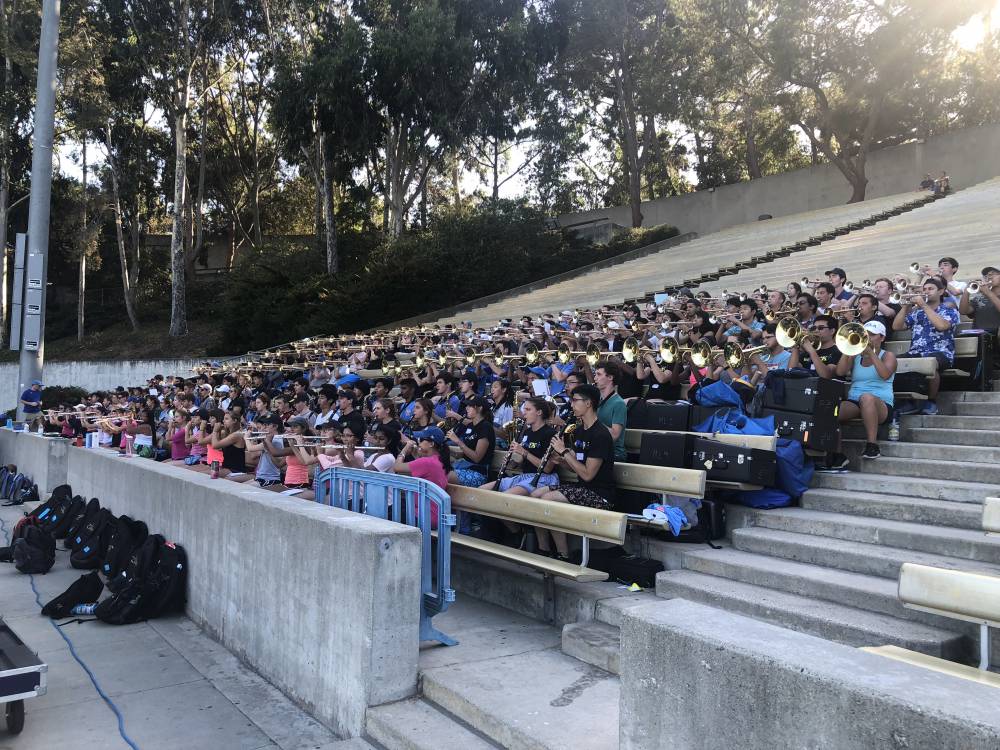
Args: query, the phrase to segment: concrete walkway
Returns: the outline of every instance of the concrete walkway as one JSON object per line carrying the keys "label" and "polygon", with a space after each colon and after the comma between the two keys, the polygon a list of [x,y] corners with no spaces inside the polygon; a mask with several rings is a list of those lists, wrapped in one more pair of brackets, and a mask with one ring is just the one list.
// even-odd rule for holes
{"label": "concrete walkway", "polygon": [[[110,626],[97,622],[66,625],[61,630],[123,716],[125,732],[140,750],[199,748],[254,750],[277,747],[283,750],[357,750],[371,747],[359,739],[342,741],[208,636],[186,617],[172,617],[126,626]],[[0,564],[0,614],[48,666],[48,694],[25,702],[26,718],[23,734],[11,738],[0,721],[0,750],[47,750],[58,747],[109,750],[129,747],[119,734],[117,719],[50,620],[42,616],[29,576],[20,573],[10,564]],[[54,568],[46,575],[33,576],[42,605],[63,591],[84,572],[69,567],[69,552],[58,550]],[[0,537],[2,547],[22,510],[5,506],[0,512],[5,528]]]}

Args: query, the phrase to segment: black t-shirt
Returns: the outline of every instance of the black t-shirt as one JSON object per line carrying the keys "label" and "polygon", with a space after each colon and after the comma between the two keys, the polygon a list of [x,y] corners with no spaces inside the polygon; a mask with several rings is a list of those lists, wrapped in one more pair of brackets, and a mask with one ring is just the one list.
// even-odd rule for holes
{"label": "black t-shirt", "polygon": [[[540,460],[548,447],[550,442],[556,431],[552,426],[543,423],[543,426],[537,430],[526,430],[520,438],[519,442],[529,454]],[[525,459],[521,462],[521,472],[528,473],[536,472],[537,468]]]}
{"label": "black t-shirt", "polygon": [[[649,399],[680,400],[680,385],[676,383],[660,383],[651,372],[642,382],[648,387],[644,397]],[[665,367],[671,367],[668,365],[662,365]]]}
{"label": "black t-shirt", "polygon": [[642,395],[642,385],[634,373],[630,373],[622,369],[618,391],[619,395],[624,399],[638,397]]}
{"label": "black t-shirt", "polygon": [[486,473],[492,460],[496,437],[492,422],[484,419],[477,424],[467,423],[456,426],[455,431],[462,443],[474,451],[478,441],[484,438],[488,440],[488,449],[481,464],[471,464],[470,468]]}
{"label": "black t-shirt", "polygon": [[[834,345],[827,348],[817,349],[816,352],[822,362],[827,365],[835,367],[842,356],[842,352]],[[803,362],[810,371],[816,372],[815,366],[811,357],[803,352],[804,355]]]}
{"label": "black t-shirt", "polygon": [[598,420],[587,430],[580,424],[566,443],[566,448],[573,452],[577,460],[584,464],[589,457],[604,459],[594,479],[588,482],[580,480],[581,486],[587,487],[603,497],[613,504],[615,497],[614,462],[614,442],[609,429]]}

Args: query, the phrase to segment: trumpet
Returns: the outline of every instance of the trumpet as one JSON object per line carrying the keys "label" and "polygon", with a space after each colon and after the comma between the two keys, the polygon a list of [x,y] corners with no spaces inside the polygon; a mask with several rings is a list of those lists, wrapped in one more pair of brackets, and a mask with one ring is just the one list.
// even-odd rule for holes
{"label": "trumpet", "polygon": [[923,292],[908,293],[904,294],[898,291],[893,293],[889,296],[889,302],[893,304],[902,304],[914,298],[923,296]]}
{"label": "trumpet", "polygon": [[868,333],[862,325],[858,323],[847,323],[840,327],[837,332],[835,338],[835,343],[838,349],[845,355],[850,356],[854,356],[863,352],[868,348],[870,342],[870,338]]}
{"label": "trumpet", "polygon": [[975,295],[981,292],[982,285],[979,281],[973,281],[968,284],[966,288],[967,292],[971,295]]}
{"label": "trumpet", "polygon": [[779,344],[784,348],[792,348],[800,345],[803,341],[808,339],[814,347],[819,343],[819,337],[815,334],[804,330],[798,320],[791,317],[781,319],[777,325],[775,336]]}

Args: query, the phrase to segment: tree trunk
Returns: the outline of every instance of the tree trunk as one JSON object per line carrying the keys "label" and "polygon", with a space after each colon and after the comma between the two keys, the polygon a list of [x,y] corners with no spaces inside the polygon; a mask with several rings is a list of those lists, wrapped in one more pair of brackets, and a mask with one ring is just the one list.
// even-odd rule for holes
{"label": "tree trunk", "polygon": [[493,149],[492,170],[492,200],[495,208],[499,198],[499,136],[492,140]]}
{"label": "tree trunk", "polygon": [[85,304],[87,257],[89,247],[88,232],[87,192],[88,180],[87,141],[85,135],[81,142],[82,164],[82,176],[83,198],[78,279],[78,313],[77,338],[78,342],[82,342],[85,335]]}
{"label": "tree trunk", "polygon": [[[199,153],[198,158],[199,162],[197,192],[193,208],[194,234],[194,240],[192,250],[192,256],[196,261],[202,250],[204,239],[204,222],[203,215],[205,188],[207,149],[206,145],[207,137],[209,96],[205,96],[202,103],[202,110],[200,128]],[[207,65],[204,70],[203,89],[207,89]]]}
{"label": "tree trunk", "polygon": [[868,180],[864,173],[859,174],[855,173],[847,177],[852,187],[852,195],[848,203],[853,203],[865,201],[866,191]]}
{"label": "tree trunk", "polygon": [[125,309],[134,333],[140,329],[135,309],[134,292],[134,284],[130,270],[126,246],[124,229],[122,223],[120,193],[118,174],[118,166],[113,157],[110,123],[106,130],[106,141],[112,186],[112,194],[114,206],[116,236],[119,254]]}
{"label": "tree trunk", "polygon": [[641,209],[642,198],[641,191],[642,165],[639,152],[639,143],[634,110],[634,93],[626,83],[624,66],[628,64],[626,60],[623,64],[623,71],[618,75],[616,80],[618,100],[620,135],[619,142],[623,152],[624,167],[627,179],[633,229],[641,227],[644,219]]}
{"label": "tree trunk", "polygon": [[186,315],[185,242],[186,170],[187,140],[186,142],[187,110],[189,102],[189,80],[182,74],[176,83],[174,122],[175,151],[174,158],[174,185],[171,242],[171,319],[169,331],[170,336],[179,336],[186,335],[188,331]]}
{"label": "tree trunk", "polygon": [[760,157],[756,142],[755,133],[755,126],[752,108],[747,101],[744,104],[744,127],[746,151],[746,163],[750,180],[760,179],[762,175],[760,164]]}
{"label": "tree trunk", "polygon": [[322,186],[323,208],[325,231],[326,267],[327,274],[333,276],[339,272],[338,243],[332,181],[333,164],[325,152],[322,168]]}

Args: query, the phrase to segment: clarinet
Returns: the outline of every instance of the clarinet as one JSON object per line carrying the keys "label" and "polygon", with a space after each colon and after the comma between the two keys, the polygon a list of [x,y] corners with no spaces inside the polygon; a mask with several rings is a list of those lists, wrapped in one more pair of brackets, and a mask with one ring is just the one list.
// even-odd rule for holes
{"label": "clarinet", "polygon": [[520,440],[528,430],[528,426],[526,422],[517,418],[512,424],[516,427],[518,422],[522,423],[515,439],[513,439],[509,448],[505,455],[499,470],[497,480],[498,481],[504,478],[507,470],[514,454],[514,445],[520,442]]}
{"label": "clarinet", "polygon": [[[545,467],[550,460],[553,449],[551,440],[541,459],[538,469],[531,481],[531,487],[537,487]],[[577,427],[576,423],[571,423],[566,425],[559,437],[565,438],[571,436]]]}

